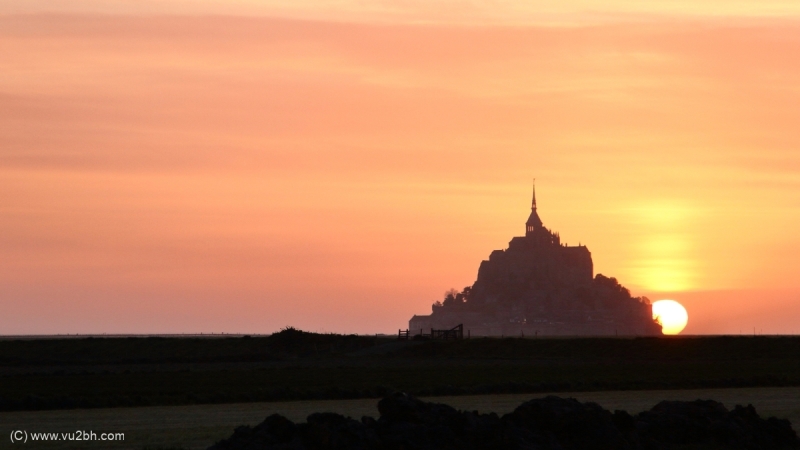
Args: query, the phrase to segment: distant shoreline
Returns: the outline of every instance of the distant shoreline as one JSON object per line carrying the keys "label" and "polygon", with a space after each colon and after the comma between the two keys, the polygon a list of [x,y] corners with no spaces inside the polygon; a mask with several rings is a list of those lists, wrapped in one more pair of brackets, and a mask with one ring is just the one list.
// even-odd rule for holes
{"label": "distant shoreline", "polygon": [[[219,338],[268,337],[276,333],[257,334],[253,333],[177,333],[143,334],[130,333],[132,334],[36,334],[14,335],[0,335],[0,340],[35,340],[58,339],[105,338]],[[542,336],[474,336],[470,339],[502,339],[551,340],[574,339],[627,339],[644,338],[667,339],[742,337],[768,337],[785,338],[800,337],[800,334],[754,334],[743,333],[739,334],[691,334],[652,336],[640,336],[630,335],[610,336],[606,335]],[[396,334],[362,334],[330,333],[320,333],[318,334],[360,336],[358,337],[396,338]]]}

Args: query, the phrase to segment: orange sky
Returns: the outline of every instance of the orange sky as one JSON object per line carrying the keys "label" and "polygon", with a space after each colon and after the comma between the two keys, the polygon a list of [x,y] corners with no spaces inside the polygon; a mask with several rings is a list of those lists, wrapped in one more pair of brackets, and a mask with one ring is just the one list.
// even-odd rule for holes
{"label": "orange sky", "polygon": [[799,222],[800,216],[800,4],[793,2],[632,2],[534,2],[382,1],[363,9],[359,1],[106,2],[33,0],[0,5],[0,317],[0,334],[44,333],[271,332],[288,325],[319,331],[392,333],[414,314],[424,314],[446,289],[472,284],[480,261],[522,232],[529,206],[530,178],[537,177],[541,218],[568,243],[589,245],[597,272],[616,277],[636,295],[679,300],[689,311],[688,333],[794,333],[800,331]]}

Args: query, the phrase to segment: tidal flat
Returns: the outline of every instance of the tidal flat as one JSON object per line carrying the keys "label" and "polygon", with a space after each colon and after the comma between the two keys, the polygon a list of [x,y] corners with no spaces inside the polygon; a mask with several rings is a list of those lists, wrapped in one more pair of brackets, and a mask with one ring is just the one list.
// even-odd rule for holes
{"label": "tidal flat", "polygon": [[[45,411],[0,412],[0,430],[22,429],[38,432],[68,432],[78,430],[93,430],[97,432],[125,432],[125,441],[110,443],[93,442],[89,443],[62,442],[56,443],[27,443],[25,448],[56,449],[205,449],[221,439],[226,438],[240,425],[255,425],[271,414],[280,414],[295,422],[303,422],[309,414],[317,412],[334,412],[358,419],[363,416],[378,417],[377,399],[351,399],[347,400],[317,400],[224,404],[85,409]],[[739,404],[752,404],[762,417],[775,417],[789,419],[794,426],[800,423],[800,387],[781,387],[777,388],[742,388],[720,389],[579,392],[553,393],[562,397],[571,397],[583,402],[595,402],[610,410],[621,409],[633,414],[649,409],[662,400],[678,400],[715,399],[730,409]],[[485,412],[508,413],[527,400],[548,395],[549,394],[510,394],[425,397],[427,401],[447,404],[461,410]],[[7,440],[1,440],[0,448],[14,448]]]}

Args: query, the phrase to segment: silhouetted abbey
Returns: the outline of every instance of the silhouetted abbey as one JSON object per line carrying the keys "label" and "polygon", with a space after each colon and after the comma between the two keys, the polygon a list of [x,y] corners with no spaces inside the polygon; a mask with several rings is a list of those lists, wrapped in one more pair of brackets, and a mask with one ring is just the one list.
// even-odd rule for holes
{"label": "silhouetted abbey", "polygon": [[561,244],[560,235],[545,228],[538,214],[534,187],[531,213],[526,223],[525,237],[512,237],[507,250],[495,250],[481,263],[475,283],[461,292],[449,292],[443,302],[435,302],[431,315],[412,317],[409,323],[410,334],[428,333],[431,328],[448,329],[462,323],[471,335],[517,336],[523,335],[661,335],[661,326],[652,319],[652,307],[646,298],[635,298],[615,279],[601,275],[593,276],[593,262],[587,246],[568,246]]}

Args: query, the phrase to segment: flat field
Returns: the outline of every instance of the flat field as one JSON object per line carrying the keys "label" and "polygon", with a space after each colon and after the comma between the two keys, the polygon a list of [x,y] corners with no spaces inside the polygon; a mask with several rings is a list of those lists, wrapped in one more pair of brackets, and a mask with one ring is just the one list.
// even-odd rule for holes
{"label": "flat field", "polygon": [[526,400],[550,393],[596,401],[608,409],[624,409],[633,413],[648,409],[661,400],[711,398],[730,406],[751,403],[763,414],[779,416],[800,424],[800,338],[755,336],[632,338],[476,338],[457,341],[398,341],[390,337],[318,334],[289,329],[267,337],[183,338],[156,337],[124,338],[0,339],[0,449],[10,445],[10,432],[16,429],[38,432],[88,431],[126,433],[123,443],[27,443],[26,448],[203,448],[231,434],[235,426],[258,423],[274,411],[300,422],[311,412],[331,411],[357,418],[364,415],[376,416],[377,398],[394,391],[404,391],[423,398],[431,397],[460,409],[506,413]]}
{"label": "flat field", "polygon": [[[274,412],[300,423],[312,412],[330,411],[356,418],[366,415],[377,417],[376,399],[354,399],[350,400],[317,400],[305,401],[150,407],[4,412],[0,413],[0,429],[5,437],[0,443],[0,449],[13,448],[8,435],[11,430],[22,429],[31,432],[66,432],[78,430],[91,430],[95,432],[125,432],[125,441],[112,443],[94,442],[27,443],[23,447],[34,449],[165,449],[169,448],[204,449],[218,440],[229,436],[235,427],[244,424],[255,425]],[[731,408],[737,404],[753,404],[762,417],[773,416],[789,419],[794,424],[800,423],[800,387],[756,388],[582,392],[558,393],[564,397],[573,397],[583,401],[593,401],[610,410],[621,409],[634,413],[646,410],[663,400],[716,399]],[[547,394],[497,394],[424,398],[429,401],[448,404],[458,409],[485,412],[508,413],[524,401]]]}
{"label": "flat field", "polygon": [[390,338],[313,334],[292,330],[265,337],[241,338],[111,338],[28,340],[0,340],[0,411],[235,403],[298,400],[376,398],[398,389],[419,396],[499,394],[617,390],[699,389],[745,387],[800,387],[800,337],[563,338],[559,339],[485,338],[456,341],[400,342]]}

